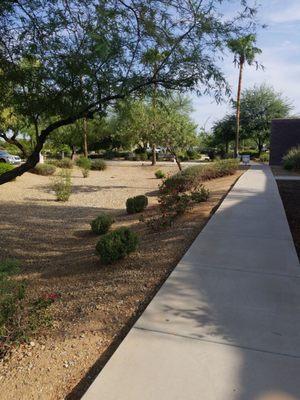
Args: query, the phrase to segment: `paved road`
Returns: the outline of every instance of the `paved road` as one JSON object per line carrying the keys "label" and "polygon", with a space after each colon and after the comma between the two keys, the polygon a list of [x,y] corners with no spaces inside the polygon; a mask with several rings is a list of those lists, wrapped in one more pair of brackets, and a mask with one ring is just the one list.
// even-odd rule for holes
{"label": "paved road", "polygon": [[188,251],[85,395],[83,400],[277,400],[300,399],[300,267],[275,181],[268,166],[254,166],[243,175]]}

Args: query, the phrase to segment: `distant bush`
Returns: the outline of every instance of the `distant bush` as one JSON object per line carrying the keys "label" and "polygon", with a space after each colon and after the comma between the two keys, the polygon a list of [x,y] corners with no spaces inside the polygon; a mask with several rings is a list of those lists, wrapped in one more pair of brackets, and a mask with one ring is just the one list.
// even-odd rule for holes
{"label": "distant bush", "polygon": [[103,234],[107,233],[111,225],[113,224],[114,220],[109,214],[103,213],[101,214],[91,222],[91,228],[94,233],[99,234]]}
{"label": "distant bush", "polygon": [[14,167],[14,166],[10,164],[0,162],[0,175],[1,175],[6,172],[10,171],[15,168]]}
{"label": "distant bush", "polygon": [[257,158],[258,156],[258,151],[253,149],[247,149],[249,150],[244,150],[239,152],[239,154],[240,156],[245,155],[250,155],[250,159]]}
{"label": "distant bush", "polygon": [[285,169],[290,170],[296,170],[296,171],[300,170],[300,146],[292,148],[288,151],[288,152],[283,158],[283,165]]}
{"label": "distant bush", "polygon": [[71,194],[72,186],[71,175],[70,171],[69,171],[65,169],[60,172],[60,173],[51,184],[51,187],[54,191],[56,195],[57,201],[61,201],[64,202],[68,201]]}
{"label": "distant bush", "polygon": [[155,175],[157,179],[161,179],[165,178],[165,173],[161,170],[157,170],[155,173]]}
{"label": "distant bush", "polygon": [[74,165],[73,159],[72,161],[70,158],[64,158],[62,159],[57,161],[57,166],[63,169],[72,169]]}
{"label": "distant bush", "polygon": [[102,262],[106,264],[110,264],[118,260],[123,258],[130,253],[134,251],[137,247],[138,243],[138,239],[137,235],[126,227],[122,227],[112,232],[108,233],[101,237],[96,246],[96,250],[100,257]]}
{"label": "distant bush", "polygon": [[269,161],[269,153],[262,153],[259,158],[260,161],[266,163],[270,162]]}
{"label": "distant bush", "polygon": [[104,158],[110,160],[111,160],[117,157],[118,155],[119,154],[115,151],[111,150],[107,150],[104,154]]}
{"label": "distant bush", "polygon": [[47,163],[42,163],[44,164],[39,163],[29,172],[31,172],[38,175],[49,176],[54,174],[56,170],[56,168],[54,165]]}
{"label": "distant bush", "polygon": [[137,213],[142,211],[147,207],[148,203],[148,199],[146,196],[142,195],[139,195],[132,198],[128,198],[126,202],[126,209],[128,214],[132,214]]}
{"label": "distant bush", "polygon": [[83,157],[79,157],[76,161],[76,164],[81,170],[83,177],[86,178],[88,177],[92,162],[91,161],[89,158],[82,156]]}
{"label": "distant bush", "polygon": [[92,161],[91,168],[93,170],[103,171],[104,170],[108,167],[107,166],[104,160],[98,159],[96,159]]}
{"label": "distant bush", "polygon": [[140,152],[139,157],[141,161],[147,161],[148,160],[148,156],[147,153],[143,152],[145,153],[141,153]]}

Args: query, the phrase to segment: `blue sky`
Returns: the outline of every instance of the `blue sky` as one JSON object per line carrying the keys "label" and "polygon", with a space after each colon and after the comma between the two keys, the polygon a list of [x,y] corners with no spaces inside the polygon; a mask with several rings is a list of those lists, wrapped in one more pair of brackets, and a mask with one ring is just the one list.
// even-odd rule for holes
{"label": "blue sky", "polygon": [[[258,16],[261,23],[267,24],[267,28],[258,30],[257,45],[263,51],[258,60],[265,67],[264,71],[247,66],[244,75],[244,88],[265,83],[274,87],[276,91],[282,92],[283,96],[290,99],[294,108],[292,112],[294,114],[300,115],[300,0],[262,0],[259,9]],[[194,109],[193,118],[200,127],[205,126],[208,130],[214,122],[222,117],[231,109],[227,102],[217,105],[212,98],[206,96],[200,97],[192,96]],[[236,89],[238,74],[238,70],[233,66],[233,55],[229,53],[224,57],[223,70],[232,89],[232,96],[236,97]]]}

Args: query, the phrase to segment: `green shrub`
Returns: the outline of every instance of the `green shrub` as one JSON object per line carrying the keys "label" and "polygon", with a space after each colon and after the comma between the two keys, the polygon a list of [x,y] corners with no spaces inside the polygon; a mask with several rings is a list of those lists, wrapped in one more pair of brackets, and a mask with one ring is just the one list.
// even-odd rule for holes
{"label": "green shrub", "polygon": [[157,170],[155,173],[155,175],[157,179],[161,179],[165,178],[165,173],[161,170]]}
{"label": "green shrub", "polygon": [[107,150],[104,154],[104,158],[110,160],[114,159],[117,155],[117,153],[115,151],[111,150]]}
{"label": "green shrub", "polygon": [[86,178],[88,177],[90,169],[91,169],[91,165],[92,163],[90,159],[82,156],[77,159],[76,164],[81,170],[83,177]]}
{"label": "green shrub", "polygon": [[91,169],[93,170],[102,171],[106,169],[107,167],[107,166],[104,160],[98,159],[96,159],[92,161],[91,165]]}
{"label": "green shrub", "polygon": [[57,201],[61,201],[64,202],[68,201],[69,198],[71,194],[72,186],[71,176],[70,171],[69,171],[65,169],[60,172],[60,173],[51,184],[51,187],[54,191],[56,195]]}
{"label": "green shrub", "polygon": [[138,239],[137,235],[126,227],[122,227],[112,232],[106,234],[101,237],[96,246],[96,250],[100,257],[102,262],[106,264],[110,264],[118,260],[123,258],[130,253],[136,250],[138,243]]}
{"label": "green shrub", "polygon": [[91,228],[94,233],[99,234],[103,234],[107,233],[111,225],[113,224],[114,220],[109,214],[103,213],[101,214],[91,222]]}
{"label": "green shrub", "polygon": [[70,158],[64,158],[62,159],[57,161],[57,166],[63,169],[72,169],[74,165],[73,159],[72,161]]}
{"label": "green shrub", "polygon": [[146,196],[142,195],[139,195],[132,198],[128,198],[126,202],[126,209],[128,214],[132,214],[137,213],[142,211],[147,207],[148,203],[148,199]]}
{"label": "green shrub", "polygon": [[32,173],[45,176],[49,176],[54,174],[56,170],[55,166],[48,163],[43,163],[45,164],[38,163],[31,171]]}
{"label": "green shrub", "polygon": [[147,161],[148,160],[148,156],[147,153],[143,152],[145,153],[141,153],[140,152],[139,157],[141,161]]}
{"label": "green shrub", "polygon": [[15,168],[14,167],[14,166],[10,164],[0,162],[0,175],[1,175],[6,172],[10,171]]}
{"label": "green shrub", "polygon": [[198,189],[200,190],[191,193],[191,200],[196,203],[198,203],[203,202],[208,200],[209,196],[209,190],[203,186],[202,187]]}
{"label": "green shrub", "polygon": [[293,170],[297,171],[300,170],[300,146],[292,148],[288,151],[288,152],[283,158],[283,165],[285,169],[289,170]]}
{"label": "green shrub", "polygon": [[259,158],[260,161],[266,163],[270,162],[269,161],[269,153],[262,153]]}

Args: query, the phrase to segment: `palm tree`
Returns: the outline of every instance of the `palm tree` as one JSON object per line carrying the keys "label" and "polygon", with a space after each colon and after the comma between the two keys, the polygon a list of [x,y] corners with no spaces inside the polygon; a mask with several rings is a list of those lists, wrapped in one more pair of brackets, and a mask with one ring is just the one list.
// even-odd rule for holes
{"label": "palm tree", "polygon": [[234,63],[239,69],[239,75],[237,95],[236,108],[236,126],[235,149],[235,157],[238,157],[239,153],[239,142],[240,120],[240,105],[242,84],[243,70],[245,63],[249,65],[255,64],[257,69],[259,66],[258,62],[255,59],[257,54],[259,54],[263,51],[257,47],[255,47],[256,39],[256,35],[250,34],[236,39],[232,39],[228,41],[228,47],[234,55]]}

